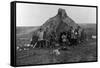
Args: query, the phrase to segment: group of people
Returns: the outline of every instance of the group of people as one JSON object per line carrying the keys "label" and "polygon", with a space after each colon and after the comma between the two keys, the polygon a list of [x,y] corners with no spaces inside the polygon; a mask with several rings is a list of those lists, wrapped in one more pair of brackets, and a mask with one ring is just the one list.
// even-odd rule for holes
{"label": "group of people", "polygon": [[[51,32],[50,37],[49,37],[49,40],[48,39],[45,39],[43,37],[45,32],[41,29],[38,31],[37,35],[38,34],[37,40],[35,40],[35,42],[34,42],[34,37],[32,38],[33,40],[31,41],[31,44],[33,44],[34,47],[55,47],[56,44],[59,44],[59,46],[76,45],[81,42],[80,40],[81,40],[81,34],[82,32],[80,32],[80,27],[77,27],[76,29],[73,29],[73,27],[70,27],[70,29],[68,31],[60,32],[60,35],[59,36],[56,34],[56,32]],[[33,42],[34,42],[34,43]]]}
{"label": "group of people", "polygon": [[62,44],[67,45],[77,45],[80,41],[80,32],[79,31],[80,27],[77,27],[77,29],[73,29],[73,27],[69,27],[71,28],[67,31],[61,33],[60,35],[60,39],[59,39]]}

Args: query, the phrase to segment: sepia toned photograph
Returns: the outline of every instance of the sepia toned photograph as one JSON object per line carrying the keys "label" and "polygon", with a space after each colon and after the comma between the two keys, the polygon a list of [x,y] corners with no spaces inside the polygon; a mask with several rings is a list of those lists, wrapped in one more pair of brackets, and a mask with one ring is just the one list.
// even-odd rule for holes
{"label": "sepia toned photograph", "polygon": [[97,8],[95,7],[81,6],[61,5],[57,5],[51,4],[53,5],[47,4],[43,4],[25,3],[16,3],[16,47],[16,65],[20,66],[25,65],[37,65],[56,64],[64,64],[71,63],[90,62],[96,62],[97,60],[97,15],[96,17]]}

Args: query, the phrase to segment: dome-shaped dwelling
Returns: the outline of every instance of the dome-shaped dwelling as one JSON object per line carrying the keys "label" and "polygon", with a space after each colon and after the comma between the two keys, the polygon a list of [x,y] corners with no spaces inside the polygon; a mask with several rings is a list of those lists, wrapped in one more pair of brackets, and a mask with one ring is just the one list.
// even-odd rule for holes
{"label": "dome-shaped dwelling", "polygon": [[[71,29],[76,30],[79,26],[81,30],[81,28],[81,27],[72,20],[67,14],[65,10],[66,9],[59,8],[58,11],[58,13],[56,14],[57,15],[49,19],[41,26],[40,27],[37,31],[34,32],[38,33],[35,35],[41,35],[37,37],[42,37],[44,41],[45,40],[53,43],[58,42],[59,42],[59,38],[60,38],[62,33],[65,33],[71,30]],[[39,32],[39,29],[43,30]],[[79,32],[81,35],[81,31]]]}
{"label": "dome-shaped dwelling", "polygon": [[58,36],[61,32],[66,31],[67,31],[71,28],[69,27],[73,27],[73,29],[76,29],[79,25],[74,22],[67,14],[65,10],[66,9],[59,8],[58,11],[57,15],[47,20],[47,21],[40,27],[46,31],[46,33],[45,38],[47,34],[48,35],[51,34],[52,30],[54,33],[55,31]]}

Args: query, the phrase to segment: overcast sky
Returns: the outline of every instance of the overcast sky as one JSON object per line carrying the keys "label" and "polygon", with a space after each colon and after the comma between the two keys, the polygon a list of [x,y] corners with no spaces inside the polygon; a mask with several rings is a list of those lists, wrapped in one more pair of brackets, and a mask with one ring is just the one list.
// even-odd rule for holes
{"label": "overcast sky", "polygon": [[62,8],[66,10],[67,15],[73,19],[76,23],[96,23],[96,8],[84,7],[79,7],[69,6],[65,6],[51,5],[36,4],[21,3],[17,3],[17,13],[16,11],[17,15],[17,20],[16,18],[17,24],[16,22],[17,26],[39,26],[46,22],[48,19],[56,15],[58,11],[58,8]]}

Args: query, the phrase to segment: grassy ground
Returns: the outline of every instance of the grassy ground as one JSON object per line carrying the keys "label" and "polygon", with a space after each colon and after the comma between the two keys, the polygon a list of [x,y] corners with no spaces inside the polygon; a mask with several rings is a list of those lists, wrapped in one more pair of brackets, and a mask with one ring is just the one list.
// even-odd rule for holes
{"label": "grassy ground", "polygon": [[96,54],[96,41],[94,40],[93,40],[86,42],[75,46],[71,46],[70,49],[65,51],[61,50],[60,51],[60,55],[57,55],[52,52],[54,50],[52,49],[45,49],[41,48],[41,49],[36,48],[38,49],[34,48],[36,49],[32,49],[25,51],[17,52],[17,65],[22,65],[37,64],[41,64],[56,63],[61,63],[72,62],[76,62],[91,61],[96,61],[96,57],[97,59]]}
{"label": "grassy ground", "polygon": [[[17,59],[17,65],[25,65],[34,64],[32,65],[37,64],[41,64],[56,63],[63,63],[72,62],[76,62],[91,61],[96,61],[97,59],[97,50],[96,39],[91,39],[86,42],[84,42],[80,44],[74,46],[70,46],[70,49],[65,51],[61,50],[60,51],[60,55],[55,55],[57,54],[53,53],[53,49],[36,48],[28,50],[19,51],[18,50],[16,54],[17,56],[16,61]],[[21,27],[19,29],[18,27],[17,34],[17,46],[23,46],[24,44],[28,44],[31,42],[29,41],[32,36],[32,34],[35,30],[34,28],[30,28],[24,27],[26,28]],[[96,35],[96,26],[92,24],[92,26],[90,25],[88,25],[84,27],[84,25],[82,25],[86,30],[87,28],[87,33],[89,34]]]}

